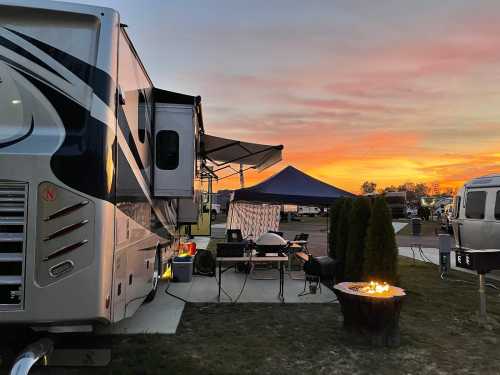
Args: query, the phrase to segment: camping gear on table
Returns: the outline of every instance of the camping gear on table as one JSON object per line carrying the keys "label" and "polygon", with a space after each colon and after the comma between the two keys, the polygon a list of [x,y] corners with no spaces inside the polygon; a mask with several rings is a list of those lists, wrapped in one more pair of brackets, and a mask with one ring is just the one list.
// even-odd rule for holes
{"label": "camping gear on table", "polygon": [[288,242],[276,233],[272,233],[268,232],[261,235],[255,243],[256,247],[257,256],[264,256],[268,253],[277,253],[281,255],[285,254],[287,252]]}

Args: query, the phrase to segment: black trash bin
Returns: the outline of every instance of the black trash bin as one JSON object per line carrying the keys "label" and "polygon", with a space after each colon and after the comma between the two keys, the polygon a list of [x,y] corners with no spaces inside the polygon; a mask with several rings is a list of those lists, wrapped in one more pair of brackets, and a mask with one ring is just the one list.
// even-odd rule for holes
{"label": "black trash bin", "polygon": [[421,228],[422,222],[421,218],[412,218],[411,220],[412,230],[412,234],[415,236],[420,236],[421,232]]}

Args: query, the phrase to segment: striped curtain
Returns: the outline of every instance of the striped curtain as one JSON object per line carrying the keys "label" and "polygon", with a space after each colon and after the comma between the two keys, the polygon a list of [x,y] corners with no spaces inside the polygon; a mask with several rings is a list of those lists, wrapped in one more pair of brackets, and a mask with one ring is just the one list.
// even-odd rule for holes
{"label": "striped curtain", "polygon": [[232,202],[231,201],[226,225],[226,229],[240,229],[244,238],[252,239],[255,241],[264,233],[271,231],[278,231],[280,219],[280,205],[257,204],[238,202]]}

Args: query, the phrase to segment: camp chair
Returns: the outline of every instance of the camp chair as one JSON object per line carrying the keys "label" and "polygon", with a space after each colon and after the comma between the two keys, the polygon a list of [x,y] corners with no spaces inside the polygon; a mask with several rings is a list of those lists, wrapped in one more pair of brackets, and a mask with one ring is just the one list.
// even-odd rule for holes
{"label": "camp chair", "polygon": [[302,233],[295,235],[294,240],[290,241],[290,245],[288,248],[288,253],[289,257],[288,264],[288,270],[290,278],[294,280],[301,280],[305,279],[302,276],[298,277],[294,277],[292,271],[292,256],[297,253],[302,252],[308,255],[307,242],[310,234],[305,233]]}

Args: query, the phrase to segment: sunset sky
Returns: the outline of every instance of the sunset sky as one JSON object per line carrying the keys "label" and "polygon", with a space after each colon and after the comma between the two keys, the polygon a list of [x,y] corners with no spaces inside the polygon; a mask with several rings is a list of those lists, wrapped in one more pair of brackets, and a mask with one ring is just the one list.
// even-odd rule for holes
{"label": "sunset sky", "polygon": [[[500,1],[359,1],[355,0],[333,1],[240,1],[90,0],[81,2],[112,7],[120,11],[122,19],[156,86],[165,89],[203,96],[205,127],[210,134],[270,144],[284,144],[284,160],[264,173],[247,173],[247,185],[254,184],[290,164],[320,179],[356,193],[364,180],[373,180],[381,187],[392,184],[439,181],[442,187],[460,184],[465,179],[500,170]],[[215,183],[215,189],[240,187],[238,177]]]}

